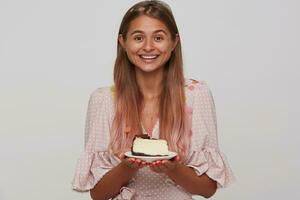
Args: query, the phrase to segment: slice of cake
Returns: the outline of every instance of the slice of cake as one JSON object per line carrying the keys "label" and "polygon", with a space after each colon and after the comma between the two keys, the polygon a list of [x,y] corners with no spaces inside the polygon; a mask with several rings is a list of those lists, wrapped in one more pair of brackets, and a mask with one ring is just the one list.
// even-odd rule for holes
{"label": "slice of cake", "polygon": [[168,145],[167,146],[167,141],[162,139],[152,139],[147,135],[143,134],[145,135],[138,135],[134,137],[132,148],[131,150],[133,155],[142,156],[165,156],[169,154]]}

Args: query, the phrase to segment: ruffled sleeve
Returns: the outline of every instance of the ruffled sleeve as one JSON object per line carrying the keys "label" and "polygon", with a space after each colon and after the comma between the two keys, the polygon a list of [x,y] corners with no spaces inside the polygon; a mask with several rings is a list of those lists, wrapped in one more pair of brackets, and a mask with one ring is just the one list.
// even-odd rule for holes
{"label": "ruffled sleeve", "polygon": [[111,106],[110,91],[104,88],[99,88],[92,93],[90,97],[88,106],[85,129],[85,136],[84,151],[78,160],[76,169],[72,184],[73,189],[77,191],[83,192],[88,191],[93,188],[100,179],[110,170],[114,167],[119,164],[120,160],[115,156],[110,155],[107,150],[109,139],[110,126],[111,122],[110,110],[109,110]]}
{"label": "ruffled sleeve", "polygon": [[84,152],[79,159],[75,173],[75,175],[73,181],[73,189],[80,192],[84,192],[88,191],[93,188],[100,179],[110,170],[119,163],[119,159],[117,157],[111,156],[105,151],[101,152]]}
{"label": "ruffled sleeve", "polygon": [[192,139],[191,150],[186,163],[190,167],[194,169],[194,170],[199,176],[205,173],[209,177],[217,182],[218,188],[225,187],[234,182],[235,178],[230,168],[227,160],[224,154],[220,151],[218,143],[216,114],[214,102],[213,97],[210,90],[205,82],[200,82],[194,81],[188,88],[193,95],[192,108]]}

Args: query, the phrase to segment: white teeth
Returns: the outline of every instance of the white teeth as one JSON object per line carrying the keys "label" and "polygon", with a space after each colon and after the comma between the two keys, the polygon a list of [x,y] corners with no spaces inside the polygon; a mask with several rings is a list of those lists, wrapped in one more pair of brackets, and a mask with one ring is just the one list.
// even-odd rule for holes
{"label": "white teeth", "polygon": [[154,59],[158,57],[157,55],[140,55],[140,57],[142,57],[144,59]]}

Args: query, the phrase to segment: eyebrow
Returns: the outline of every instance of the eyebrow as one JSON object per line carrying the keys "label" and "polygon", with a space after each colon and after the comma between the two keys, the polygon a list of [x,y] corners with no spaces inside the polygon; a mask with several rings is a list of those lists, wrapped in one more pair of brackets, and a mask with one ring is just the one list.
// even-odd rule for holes
{"label": "eyebrow", "polygon": [[[167,34],[167,32],[165,30],[161,29],[154,31],[153,33],[163,32],[166,36]],[[144,32],[140,30],[137,30],[133,32],[129,35],[133,35],[137,33],[144,33]]]}

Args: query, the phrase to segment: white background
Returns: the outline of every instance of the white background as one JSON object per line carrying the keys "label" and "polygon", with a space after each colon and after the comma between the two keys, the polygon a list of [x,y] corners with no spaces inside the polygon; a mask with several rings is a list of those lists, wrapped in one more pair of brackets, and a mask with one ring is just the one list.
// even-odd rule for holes
{"label": "white background", "polygon": [[[0,163],[0,200],[18,200],[89,199],[88,193],[81,194],[70,190],[77,159],[83,150],[84,127],[87,104],[90,93],[98,87],[111,85],[114,59],[116,55],[116,43],[117,33],[123,14],[136,1],[56,0],[49,1],[27,0],[0,0]],[[296,0],[278,0],[176,1],[168,1],[172,8],[180,31],[183,48],[186,77],[207,81],[214,96],[217,111],[220,147],[225,154],[238,181],[229,188],[220,190],[212,199],[221,200],[232,200],[299,199],[300,164],[299,153],[299,109],[300,25],[300,2]]]}

